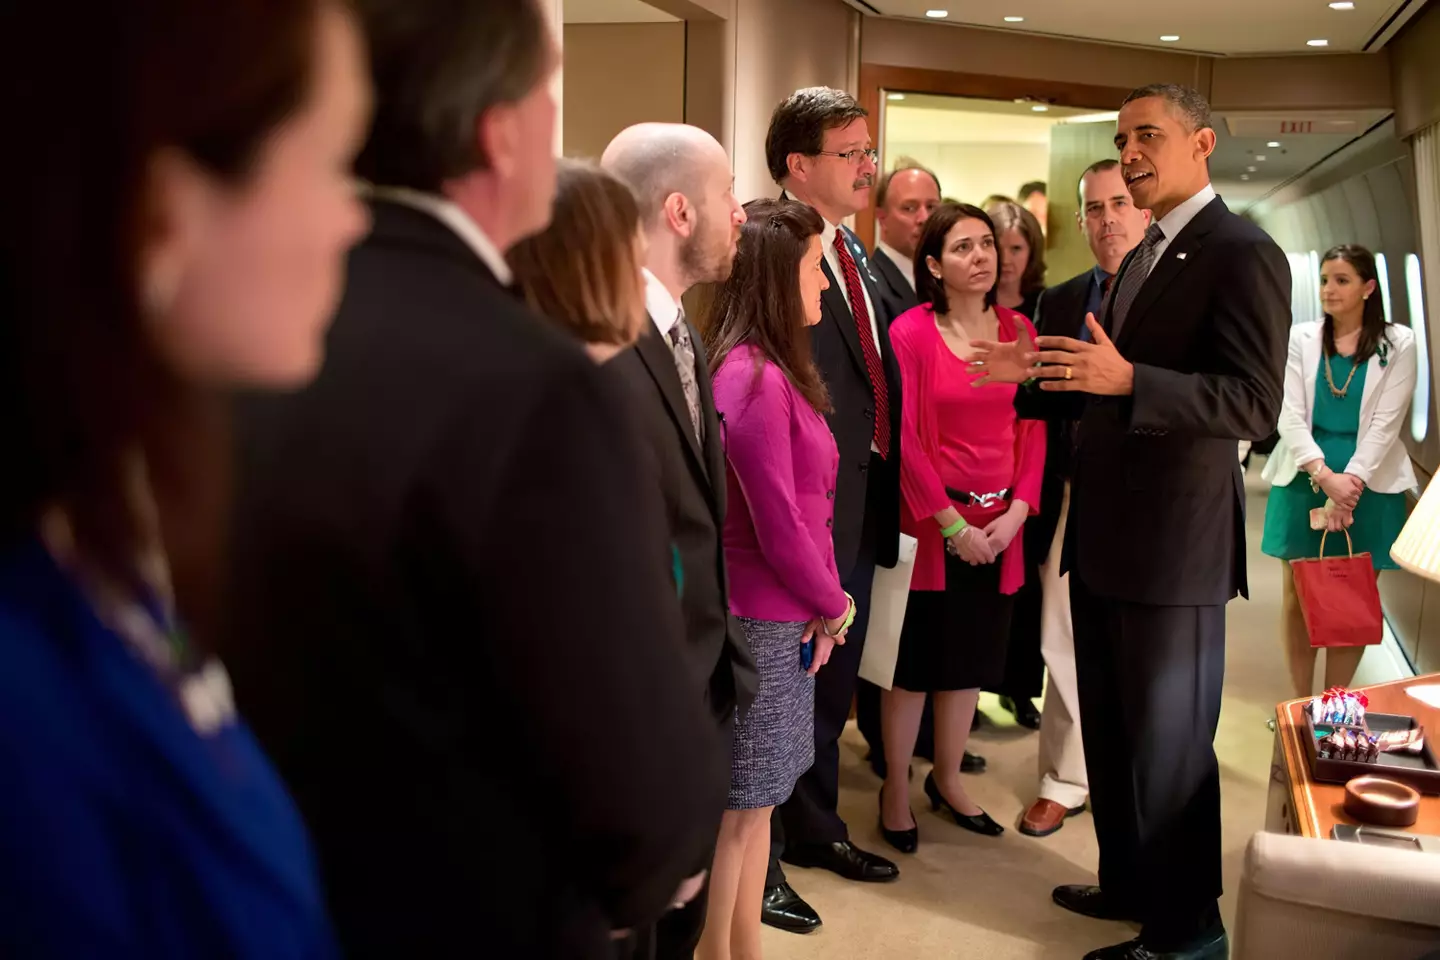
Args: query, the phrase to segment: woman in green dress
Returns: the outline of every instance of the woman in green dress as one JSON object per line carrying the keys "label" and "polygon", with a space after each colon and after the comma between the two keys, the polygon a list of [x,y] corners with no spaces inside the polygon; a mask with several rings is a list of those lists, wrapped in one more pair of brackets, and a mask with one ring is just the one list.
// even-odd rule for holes
{"label": "woman in green dress", "polygon": [[[1261,475],[1272,484],[1264,525],[1262,552],[1283,560],[1283,644],[1297,697],[1317,693],[1314,678],[1317,649],[1310,646],[1288,561],[1319,557],[1322,531],[1348,531],[1355,553],[1370,552],[1376,572],[1396,567],[1388,553],[1406,519],[1405,492],[1417,483],[1401,436],[1415,384],[1417,362],[1411,330],[1387,322],[1378,288],[1374,256],[1362,246],[1344,245],[1326,252],[1321,265],[1321,300],[1326,312],[1321,322],[1296,325],[1291,334],[1278,443]],[[1350,684],[1365,648],[1327,648],[1323,688]],[[1327,545],[1333,555],[1337,539],[1344,550],[1344,537],[1332,537]],[[1322,510],[1324,523],[1311,524],[1312,511]]]}

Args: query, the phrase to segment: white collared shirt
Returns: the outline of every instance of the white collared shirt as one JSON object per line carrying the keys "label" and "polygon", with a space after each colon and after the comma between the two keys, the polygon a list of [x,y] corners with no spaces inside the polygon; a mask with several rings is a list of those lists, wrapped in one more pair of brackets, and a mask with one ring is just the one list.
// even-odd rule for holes
{"label": "white collared shirt", "polygon": [[1207,183],[1199,192],[1172,210],[1158,222],[1165,237],[1156,245],[1155,254],[1151,261],[1151,272],[1160,261],[1171,242],[1217,195],[1212,185]]}
{"label": "white collared shirt", "polygon": [[402,187],[370,187],[368,193],[374,198],[391,201],[428,213],[446,225],[469,246],[504,287],[513,283],[513,273],[501,252],[479,225],[456,204],[440,196]]}
{"label": "white collared shirt", "polygon": [[878,245],[878,249],[885,254],[896,266],[909,284],[912,291],[916,290],[913,259],[905,256],[882,239]]}
{"label": "white collared shirt", "polygon": [[666,287],[647,267],[643,272],[645,283],[645,299],[647,311],[662,336],[668,338],[675,325],[683,316],[683,308]]}

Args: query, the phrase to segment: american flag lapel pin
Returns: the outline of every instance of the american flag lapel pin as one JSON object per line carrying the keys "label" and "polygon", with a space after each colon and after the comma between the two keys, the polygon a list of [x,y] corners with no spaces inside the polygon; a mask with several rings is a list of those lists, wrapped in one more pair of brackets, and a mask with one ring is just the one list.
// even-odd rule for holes
{"label": "american flag lapel pin", "polygon": [[1185,260],[1188,254],[1184,252],[1177,252],[1176,258],[1180,260]]}

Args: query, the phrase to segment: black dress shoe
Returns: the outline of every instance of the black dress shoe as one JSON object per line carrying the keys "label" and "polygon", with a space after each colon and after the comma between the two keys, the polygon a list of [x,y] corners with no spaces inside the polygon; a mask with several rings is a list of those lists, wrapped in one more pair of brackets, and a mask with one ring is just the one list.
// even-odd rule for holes
{"label": "black dress shoe", "polygon": [[1121,904],[1111,902],[1099,886],[1089,885],[1062,885],[1052,890],[1052,898],[1055,903],[1070,911],[1095,919],[1139,922],[1136,911]]}
{"label": "black dress shoe", "polygon": [[985,772],[987,768],[987,762],[985,758],[966,751],[963,756],[960,766],[960,772],[976,774]]}
{"label": "black dress shoe", "polygon": [[863,851],[848,840],[826,844],[793,845],[787,847],[782,858],[786,863],[802,867],[827,869],[846,879],[863,882],[886,882],[898,879],[899,869],[894,863],[876,855]]}
{"label": "black dress shoe", "polygon": [[1041,715],[1034,705],[1032,699],[1025,697],[1014,699],[1008,696],[999,698],[1001,706],[1013,714],[1018,724],[1032,730],[1039,730],[1041,723]]}
{"label": "black dress shoe", "polygon": [[[908,854],[913,854],[918,847],[918,824],[908,829],[900,830],[892,830],[887,828],[884,823],[883,812],[884,803],[883,799],[884,789],[882,784],[879,803],[881,810],[879,821],[880,831],[886,842],[901,853]],[[912,811],[911,818],[913,824],[914,820]]]}
{"label": "black dress shoe", "polygon": [[1004,827],[992,819],[983,810],[977,815],[965,815],[956,810],[943,796],[932,774],[928,776],[924,786],[926,794],[931,799],[932,809],[938,810],[943,807],[960,827],[982,835],[995,837],[1004,833]]}
{"label": "black dress shoe", "polygon": [[805,901],[786,883],[766,888],[762,905],[762,923],[784,931],[803,934],[812,932],[823,924],[821,919],[813,908]]}
{"label": "black dress shoe", "polygon": [[1224,960],[1228,955],[1228,939],[1223,929],[1216,933],[1208,934],[1177,949],[1159,950],[1149,947],[1138,939],[1092,951],[1086,954],[1084,960]]}

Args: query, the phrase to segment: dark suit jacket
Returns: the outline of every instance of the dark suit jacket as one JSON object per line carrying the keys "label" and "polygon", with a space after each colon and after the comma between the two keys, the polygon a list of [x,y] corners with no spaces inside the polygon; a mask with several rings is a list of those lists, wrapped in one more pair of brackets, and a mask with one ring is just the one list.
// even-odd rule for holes
{"label": "dark suit jacket", "polygon": [[845,231],[852,253],[877,314],[878,343],[887,382],[892,448],[882,469],[870,471],[875,412],[874,395],[864,359],[856,323],[842,291],[842,280],[832,275],[827,261],[823,266],[830,285],[822,297],[822,321],[810,329],[814,359],[827,386],[834,410],[827,416],[840,454],[833,530],[837,567],[842,580],[847,579],[855,566],[866,521],[867,507],[875,513],[871,516],[877,564],[893,568],[898,556],[900,509],[899,479],[901,396],[900,374],[887,329],[893,316],[868,265],[868,257],[855,234]]}
{"label": "dark suit jacket", "polygon": [[[1283,252],[1261,229],[1233,213],[1216,197],[1172,240],[1135,298],[1115,346],[1135,367],[1132,397],[1102,397],[1021,389],[1016,399],[1022,415],[1072,416],[1080,420],[1063,565],[1099,596],[1134,603],[1183,606],[1216,605],[1247,593],[1244,542],[1244,493],[1236,451],[1237,440],[1264,437],[1274,429],[1281,403],[1290,318],[1291,273]],[[1134,258],[1131,252],[1116,279],[1117,290]]]}
{"label": "dark suit jacket", "polygon": [[891,321],[902,313],[917,306],[919,302],[916,292],[901,270],[884,251],[877,246],[870,258],[871,269],[883,296],[888,302]]}
{"label": "dark suit jacket", "polygon": [[241,708],[285,776],[311,828],[343,946],[350,957],[440,956],[473,941],[494,957],[605,957],[613,951],[607,931],[655,922],[714,839],[714,816],[728,788],[728,768],[705,749],[715,729],[698,686],[690,684],[662,507],[644,483],[642,446],[624,392],[567,337],[520,306],[460,238],[428,213],[379,201],[371,237],[355,250],[323,373],[297,395],[251,400],[242,409],[229,659]]}
{"label": "dark suit jacket", "polygon": [[[671,537],[680,554],[684,577],[681,601],[686,627],[686,657],[697,683],[705,689],[712,715],[725,734],[722,765],[728,769],[729,731],[736,708],[747,708],[758,688],[758,674],[748,644],[737,622],[730,615],[722,536],[726,505],[724,434],[714,404],[710,375],[699,333],[691,326],[704,430],[704,447],[696,440],[671,348],[652,322],[647,322],[635,347],[617,356],[611,364],[629,387],[651,455]],[[721,809],[715,811],[717,827]]]}
{"label": "dark suit jacket", "polygon": [[[1072,462],[1071,439],[1072,421],[1060,416],[1051,416],[1047,422],[1047,443],[1039,512],[1024,525],[1025,557],[1037,565],[1046,561],[1058,526],[1065,483],[1071,478]],[[1039,335],[1079,337],[1084,325],[1085,309],[1094,273],[1093,269],[1048,289],[1040,295],[1032,321]]]}

